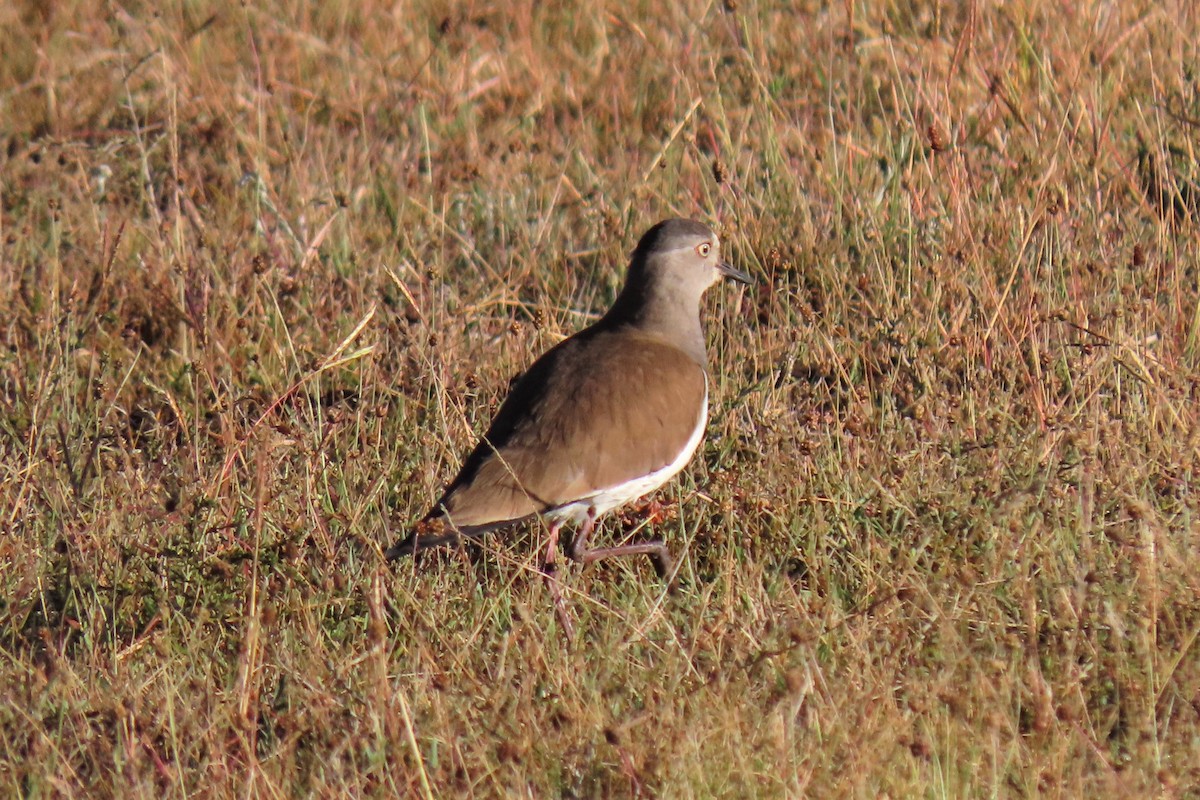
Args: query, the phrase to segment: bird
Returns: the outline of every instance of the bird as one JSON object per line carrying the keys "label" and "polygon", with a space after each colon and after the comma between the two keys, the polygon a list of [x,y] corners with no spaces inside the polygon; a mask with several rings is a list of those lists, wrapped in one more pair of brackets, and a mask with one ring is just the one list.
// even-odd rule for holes
{"label": "bird", "polygon": [[[651,227],[640,239],[632,255],[624,285],[609,310],[599,320],[547,350],[516,381],[483,435],[435,504],[405,538],[384,552],[388,561],[483,534],[541,515],[549,524],[542,572],[553,579],[560,532],[565,523],[573,523],[577,531],[564,551],[573,561],[587,563],[612,556],[649,555],[659,575],[673,582],[671,553],[662,539],[595,548],[588,542],[599,517],[659,489],[684,469],[702,441],[708,417],[708,375],[705,339],[700,318],[700,300],[707,289],[725,277],[749,285],[752,277],[721,259],[719,238],[708,226],[691,219],[667,219]],[[551,591],[570,634],[557,585],[551,581]]]}

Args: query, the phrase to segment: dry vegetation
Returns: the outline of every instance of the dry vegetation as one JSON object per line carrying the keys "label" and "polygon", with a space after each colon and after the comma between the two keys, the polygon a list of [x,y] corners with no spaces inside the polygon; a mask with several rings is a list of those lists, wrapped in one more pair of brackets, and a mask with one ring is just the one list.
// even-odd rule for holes
{"label": "dry vegetation", "polygon": [[[0,795],[43,797],[313,796],[746,797],[1194,796],[1200,788],[1200,543],[1197,539],[1200,360],[1197,128],[1200,123],[1200,17],[1191,2],[833,3],[552,4],[350,3],[25,3],[0,6]],[[682,481],[660,495],[673,512],[656,526],[685,556],[682,593],[669,598],[641,560],[567,571],[580,640],[566,644],[531,555],[537,527],[489,539],[483,547],[389,569],[379,554],[427,506],[522,365],[610,302],[635,239],[654,220],[693,215],[721,228],[730,258],[759,278],[755,289],[716,289],[707,311],[716,398],[707,442]]]}

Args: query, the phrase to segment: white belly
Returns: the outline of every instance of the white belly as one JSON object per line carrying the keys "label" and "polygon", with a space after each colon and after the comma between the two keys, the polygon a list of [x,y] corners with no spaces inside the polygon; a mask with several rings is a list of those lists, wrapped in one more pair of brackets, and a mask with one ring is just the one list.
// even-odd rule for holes
{"label": "white belly", "polygon": [[707,421],[707,387],[695,430],[673,462],[642,477],[601,490],[587,497],[552,510],[546,516],[554,520],[568,520],[579,523],[586,519],[590,509],[594,509],[596,517],[645,495],[664,485],[681,471],[689,462],[703,438]]}

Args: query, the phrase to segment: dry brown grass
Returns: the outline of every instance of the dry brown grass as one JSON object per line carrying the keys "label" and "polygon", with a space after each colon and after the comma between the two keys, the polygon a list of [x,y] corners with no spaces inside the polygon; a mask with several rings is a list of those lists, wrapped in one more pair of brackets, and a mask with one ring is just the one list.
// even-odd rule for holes
{"label": "dry brown grass", "polygon": [[[1200,18],[1190,2],[762,4],[511,4],[249,4],[7,4],[0,15],[0,529],[0,794],[7,796],[862,797],[1193,796],[1200,791],[1200,544],[1197,540],[1200,358],[1197,132],[1200,116]],[[691,215],[721,226],[731,258],[760,278],[754,291],[718,290],[708,312],[717,401],[704,451],[665,500],[681,502],[661,530],[685,556],[685,591],[668,599],[645,563],[605,565],[567,573],[581,637],[568,648],[534,568],[531,530],[490,538],[481,550],[388,569],[379,554],[434,497],[518,370],[611,301],[635,238],[657,218]]]}

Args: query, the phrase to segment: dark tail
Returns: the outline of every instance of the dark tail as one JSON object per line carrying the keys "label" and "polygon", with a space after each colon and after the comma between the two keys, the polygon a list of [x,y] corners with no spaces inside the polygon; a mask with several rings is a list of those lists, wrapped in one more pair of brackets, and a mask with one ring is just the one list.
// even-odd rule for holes
{"label": "dark tail", "polygon": [[402,540],[386,550],[384,554],[386,560],[390,562],[403,557],[414,555],[421,551],[455,544],[464,539],[474,540],[493,530],[522,521],[526,517],[478,525],[455,526],[440,509],[436,509],[415,525],[410,533]]}
{"label": "dark tail", "polygon": [[461,538],[461,534],[454,532],[443,534],[422,534],[414,529],[408,536],[385,551],[384,556],[386,560],[390,562],[408,556],[412,556],[418,551],[448,545],[456,542]]}

